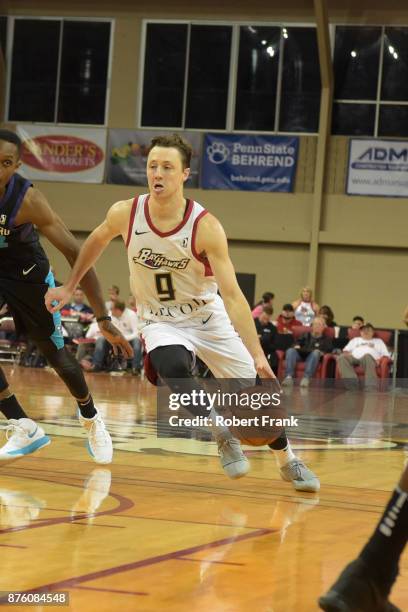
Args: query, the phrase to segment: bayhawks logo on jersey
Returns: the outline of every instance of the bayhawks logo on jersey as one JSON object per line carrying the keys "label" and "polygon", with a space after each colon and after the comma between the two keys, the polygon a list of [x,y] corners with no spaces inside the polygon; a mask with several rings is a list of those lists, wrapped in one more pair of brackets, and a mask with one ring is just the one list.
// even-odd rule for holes
{"label": "bayhawks logo on jersey", "polygon": [[189,258],[185,258],[180,260],[171,260],[166,257],[162,254],[158,253],[153,253],[152,249],[144,248],[140,250],[137,256],[133,257],[133,262],[140,264],[150,269],[158,269],[163,268],[185,270],[190,260]]}

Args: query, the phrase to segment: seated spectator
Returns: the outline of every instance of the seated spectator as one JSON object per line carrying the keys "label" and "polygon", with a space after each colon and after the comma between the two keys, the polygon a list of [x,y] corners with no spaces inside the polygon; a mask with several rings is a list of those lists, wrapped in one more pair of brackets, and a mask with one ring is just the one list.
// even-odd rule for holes
{"label": "seated spectator", "polygon": [[128,308],[133,311],[137,313],[137,309],[136,300],[132,293],[131,295],[130,293],[128,300]]}
{"label": "seated spectator", "polygon": [[354,329],[361,329],[361,328],[364,324],[364,318],[358,315],[357,315],[353,317],[351,328]]}
{"label": "seated spectator", "polygon": [[318,315],[324,318],[327,327],[331,327],[333,328],[337,326],[337,324],[334,320],[334,314],[331,308],[327,305],[323,305],[318,311]]}
{"label": "seated spectator", "polygon": [[292,304],[295,314],[296,319],[301,322],[305,326],[310,326],[317,313],[319,309],[319,305],[313,301],[312,296],[312,290],[308,287],[304,287],[301,291],[299,299],[295,300]]}
{"label": "seated spectator", "polygon": [[261,313],[264,306],[271,306],[272,308],[274,297],[275,297],[273,293],[271,292],[265,292],[262,296],[262,300],[256,304],[252,311],[252,315],[255,320]]}
{"label": "seated spectator", "polygon": [[330,353],[332,350],[332,341],[324,332],[326,326],[323,317],[315,317],[312,324],[311,332],[302,335],[299,339],[298,344],[286,351],[286,366],[285,377],[282,384],[285,386],[291,386],[293,385],[297,361],[304,361],[305,365],[304,376],[299,384],[303,387],[307,387],[317,368],[321,358],[324,353]]}
{"label": "seated spectator", "polygon": [[277,374],[278,366],[278,357],[276,353],[276,347],[275,342],[278,332],[271,320],[273,313],[273,308],[270,306],[264,306],[262,311],[259,316],[255,320],[255,324],[260,342],[265,354],[274,373]]}
{"label": "seated spectator", "polygon": [[98,338],[102,336],[98,323],[95,320],[88,328],[84,338],[73,340],[78,346],[76,353],[76,358],[83,368],[87,370],[91,368],[92,364],[89,360],[93,351],[94,341]]}
{"label": "seated spectator", "polygon": [[375,330],[371,323],[366,323],[360,329],[360,336],[352,339],[347,343],[337,361],[341,378],[349,380],[348,388],[355,388],[358,378],[353,366],[359,365],[363,368],[365,376],[365,384],[367,388],[375,387],[377,382],[376,365],[382,357],[391,357],[383,339],[374,337]]}
{"label": "seated spectator", "polygon": [[77,287],[74,292],[72,302],[63,306],[61,313],[63,317],[78,317],[78,320],[84,323],[89,322],[93,319],[94,315],[92,309],[84,301],[84,293],[80,287]]}
{"label": "seated spectator", "polygon": [[353,317],[351,326],[340,326],[339,330],[338,335],[334,340],[334,348],[338,350],[343,350],[349,341],[348,334],[349,336],[349,329],[360,329],[364,324],[364,320],[361,316],[357,315]]}
{"label": "seated spectator", "polygon": [[[111,311],[113,324],[117,327],[132,346],[134,353],[132,360],[132,373],[136,375],[140,374],[142,366],[142,344],[139,336],[138,325],[138,318],[136,313],[126,307],[124,302],[117,301],[113,303]],[[103,365],[110,348],[109,342],[101,335],[96,340],[92,367],[90,371],[95,372],[99,372],[103,370]]]}
{"label": "seated spectator", "polygon": [[111,311],[114,302],[120,300],[119,293],[120,295],[120,290],[118,286],[114,285],[113,285],[108,289],[109,300],[105,302],[105,306],[108,311]]}
{"label": "seated spectator", "polygon": [[294,327],[303,325],[302,323],[295,318],[294,308],[289,302],[283,306],[281,314],[277,317],[276,326],[279,334],[292,334]]}

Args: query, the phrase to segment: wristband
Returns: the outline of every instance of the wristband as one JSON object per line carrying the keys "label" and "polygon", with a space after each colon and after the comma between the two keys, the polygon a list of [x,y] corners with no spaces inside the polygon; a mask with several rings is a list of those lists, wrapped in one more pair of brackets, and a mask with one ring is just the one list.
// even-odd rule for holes
{"label": "wristband", "polygon": [[99,317],[96,320],[98,323],[104,321],[112,321],[112,317],[108,315],[103,316]]}

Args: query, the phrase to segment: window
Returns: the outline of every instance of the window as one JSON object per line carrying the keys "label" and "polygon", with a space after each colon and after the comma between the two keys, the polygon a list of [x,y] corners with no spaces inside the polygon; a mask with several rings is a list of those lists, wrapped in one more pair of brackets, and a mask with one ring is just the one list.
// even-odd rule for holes
{"label": "window", "polygon": [[185,128],[225,129],[227,107],[232,28],[228,26],[218,26],[192,25],[191,33],[187,87],[187,96]]}
{"label": "window", "polygon": [[[149,24],[146,34],[146,47],[149,51],[146,55],[145,60],[143,90],[144,94],[143,100],[142,117],[141,122],[143,126],[167,127],[178,127],[182,126],[183,106],[183,95],[188,27],[181,24]],[[157,104],[157,100],[164,100],[164,104]]]}
{"label": "window", "polygon": [[0,17],[0,50],[3,54],[3,58],[5,58],[6,51],[7,33],[7,17],[1,16]]}
{"label": "window", "polygon": [[283,27],[271,25],[247,25],[146,22],[145,29],[144,65],[140,107],[140,126],[188,129],[269,132],[316,132],[318,127],[321,88],[316,33],[314,27]]}
{"label": "window", "polygon": [[335,38],[334,61],[335,84],[332,129],[333,134],[375,136],[406,136],[408,132],[407,122],[408,112],[408,28],[401,27],[337,26]]}
{"label": "window", "polygon": [[316,30],[312,28],[300,28],[284,28],[284,53],[279,130],[285,132],[318,132],[321,83]]}
{"label": "window", "polygon": [[36,19],[14,18],[13,22],[12,55],[9,68],[10,75],[8,105],[8,121],[27,121],[76,124],[103,125],[105,121],[111,29],[110,21],[93,21],[50,19]]}
{"label": "window", "polygon": [[273,131],[275,127],[275,119],[277,88],[279,64],[281,30],[277,27],[258,27],[246,26],[240,28],[240,40],[239,47],[235,115],[235,130],[250,130]]}

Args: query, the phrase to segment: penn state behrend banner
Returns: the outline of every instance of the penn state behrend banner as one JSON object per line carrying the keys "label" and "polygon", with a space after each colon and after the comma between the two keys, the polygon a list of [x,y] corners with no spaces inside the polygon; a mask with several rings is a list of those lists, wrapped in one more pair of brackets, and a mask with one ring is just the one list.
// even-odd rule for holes
{"label": "penn state behrend banner", "polygon": [[263,136],[208,134],[205,137],[202,163],[201,186],[206,189],[220,189],[235,190],[291,192],[293,188],[297,161],[299,141],[298,137],[278,136]]}
{"label": "penn state behrend banner", "polygon": [[23,142],[21,174],[31,180],[39,180],[73,182],[98,183],[103,183],[106,142],[106,129],[88,128],[78,128],[30,125],[17,125],[17,132]]}
{"label": "penn state behrend banner", "polygon": [[[109,134],[107,165],[107,182],[112,184],[133,185],[147,185],[146,170],[146,161],[150,146],[151,139],[158,135],[169,135],[174,132],[146,130],[110,129]],[[199,171],[202,134],[195,132],[177,132],[192,145],[193,151],[190,176],[186,183],[186,187],[198,187],[199,181]]]}
{"label": "penn state behrend banner", "polygon": [[349,147],[349,158],[346,191],[347,195],[362,195],[390,197],[408,197],[408,141],[371,139],[351,139]]}

